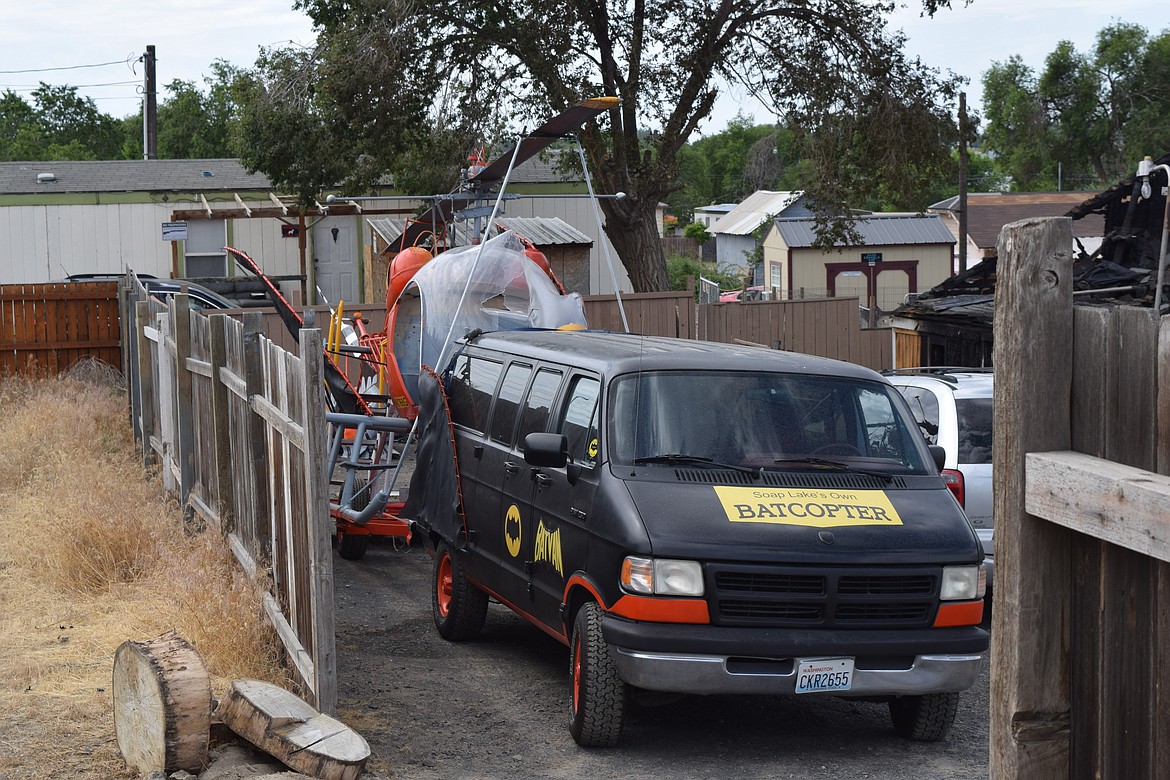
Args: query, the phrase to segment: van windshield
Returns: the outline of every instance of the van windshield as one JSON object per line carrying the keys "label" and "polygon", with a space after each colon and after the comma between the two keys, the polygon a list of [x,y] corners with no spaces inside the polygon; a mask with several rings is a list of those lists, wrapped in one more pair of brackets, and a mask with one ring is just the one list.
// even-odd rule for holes
{"label": "van windshield", "polygon": [[771,470],[786,470],[817,467],[819,461],[833,461],[900,474],[928,472],[917,426],[905,419],[893,397],[895,390],[883,383],[832,377],[782,373],[748,372],[668,371],[639,373],[617,379],[611,386],[607,418],[611,458],[615,464],[654,463],[676,464],[691,462]]}

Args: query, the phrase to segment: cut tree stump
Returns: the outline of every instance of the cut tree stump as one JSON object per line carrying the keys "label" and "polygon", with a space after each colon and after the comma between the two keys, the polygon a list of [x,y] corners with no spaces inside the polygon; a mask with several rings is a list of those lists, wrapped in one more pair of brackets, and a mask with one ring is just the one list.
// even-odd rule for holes
{"label": "cut tree stump", "polygon": [[234,681],[215,712],[216,716],[239,735],[295,770],[323,780],[353,780],[361,775],[370,753],[368,744],[359,734],[339,721],[318,711],[298,696],[272,684],[253,680]]}
{"label": "cut tree stump", "polygon": [[119,750],[128,765],[145,775],[155,771],[170,773],[180,770],[197,773],[207,765],[212,703],[210,680],[202,659],[192,645],[172,631],[160,637],[144,642],[126,641],[115,652],[112,686],[116,737]]}

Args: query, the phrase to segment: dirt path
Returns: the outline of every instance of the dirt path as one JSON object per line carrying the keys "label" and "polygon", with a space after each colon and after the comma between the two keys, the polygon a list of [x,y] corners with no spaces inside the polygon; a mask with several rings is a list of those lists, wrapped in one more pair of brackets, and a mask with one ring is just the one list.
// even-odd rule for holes
{"label": "dirt path", "polygon": [[947,742],[936,744],[911,743],[894,736],[885,704],[829,699],[810,700],[791,697],[641,697],[630,709],[622,742],[616,749],[579,749],[567,731],[567,649],[497,604],[491,606],[482,638],[460,645],[441,640],[433,626],[429,596],[431,560],[419,546],[396,551],[387,543],[377,543],[359,563],[335,558],[340,716],[368,740],[373,751],[368,773],[375,778],[664,778],[880,778],[886,780],[987,777],[988,677],[986,667],[975,687],[964,695],[959,716]]}

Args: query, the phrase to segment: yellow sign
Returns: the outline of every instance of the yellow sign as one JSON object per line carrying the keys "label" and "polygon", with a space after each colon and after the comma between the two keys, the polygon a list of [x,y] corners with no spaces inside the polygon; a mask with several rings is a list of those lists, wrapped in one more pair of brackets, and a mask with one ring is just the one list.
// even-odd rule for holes
{"label": "yellow sign", "polygon": [[508,551],[512,557],[518,557],[521,547],[522,531],[521,516],[518,508],[514,503],[507,508],[506,513],[504,527],[504,533],[506,545]]}
{"label": "yellow sign", "polygon": [[589,443],[587,450],[587,454],[590,459],[596,459],[599,451],[598,439],[594,438]]}
{"label": "yellow sign", "polygon": [[560,537],[560,528],[552,532],[546,528],[541,520],[538,524],[535,540],[534,561],[539,562],[544,561],[553,567],[562,577],[564,576]]}
{"label": "yellow sign", "polygon": [[883,490],[832,490],[743,488],[716,486],[715,490],[729,521],[819,527],[876,525],[883,526],[902,525],[901,519]]}

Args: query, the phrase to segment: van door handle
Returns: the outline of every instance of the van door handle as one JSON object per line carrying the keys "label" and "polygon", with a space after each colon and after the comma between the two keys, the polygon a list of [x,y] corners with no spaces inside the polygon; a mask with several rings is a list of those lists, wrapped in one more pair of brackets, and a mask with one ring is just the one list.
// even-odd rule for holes
{"label": "van door handle", "polygon": [[517,474],[521,470],[518,464],[509,461],[504,463],[504,470],[507,475],[513,475]]}
{"label": "van door handle", "polygon": [[540,472],[533,474],[533,479],[537,484],[539,489],[548,488],[552,483],[551,478],[546,474]]}

